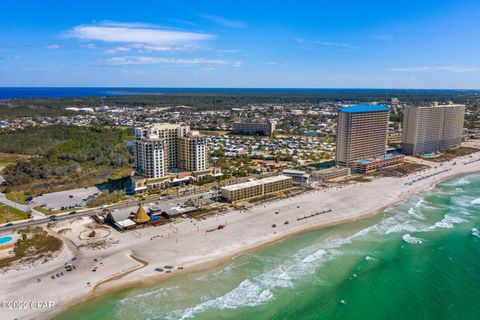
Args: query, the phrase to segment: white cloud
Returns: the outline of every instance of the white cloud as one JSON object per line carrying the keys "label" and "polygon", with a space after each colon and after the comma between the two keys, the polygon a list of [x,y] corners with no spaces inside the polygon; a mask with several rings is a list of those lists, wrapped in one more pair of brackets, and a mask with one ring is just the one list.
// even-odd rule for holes
{"label": "white cloud", "polygon": [[120,52],[128,52],[132,49],[131,48],[123,46],[118,46],[120,47],[109,48],[104,51],[105,53],[112,54]]}
{"label": "white cloud", "polygon": [[397,72],[407,72],[411,73],[430,72],[442,72],[459,73],[480,72],[480,67],[474,67],[452,66],[421,66],[419,67],[412,67],[392,68],[388,69],[388,71]]}
{"label": "white cloud", "polygon": [[58,44],[50,44],[52,45],[48,45],[44,48],[51,49],[58,49],[62,48],[62,46]]}
{"label": "white cloud", "polygon": [[325,46],[333,47],[337,47],[351,49],[356,49],[359,47],[345,43],[332,42],[320,41],[314,41],[314,43],[319,44]]}
{"label": "white cloud", "polygon": [[82,44],[81,47],[91,49],[97,49],[97,46],[95,44],[89,43],[87,44]]}
{"label": "white cloud", "polygon": [[138,56],[131,56],[127,57],[115,57],[108,59],[104,61],[108,64],[115,65],[129,65],[152,64],[170,64],[193,65],[228,65],[238,67],[241,65],[241,61],[229,61],[217,59],[193,58],[168,58],[160,57]]}
{"label": "white cloud", "polygon": [[264,63],[267,65],[278,66],[288,66],[291,64],[288,62],[279,62],[273,61],[269,61]]}
{"label": "white cloud", "polygon": [[377,40],[384,41],[390,41],[394,40],[394,36],[390,34],[378,34],[380,35],[376,35],[372,36],[372,38]]}
{"label": "white cloud", "polygon": [[168,51],[193,51],[199,48],[199,46],[194,45],[172,46],[160,45],[138,44],[133,44],[130,46],[132,49],[136,49],[142,52],[145,51],[147,52],[152,51],[161,51],[159,52]]}
{"label": "white cloud", "polygon": [[227,54],[232,53],[236,53],[240,51],[237,49],[225,49],[223,50],[218,50],[219,53]]}
{"label": "white cloud", "polygon": [[237,20],[229,19],[224,17],[208,14],[200,14],[197,16],[204,18],[213,22],[216,24],[226,27],[231,28],[244,28],[247,26],[244,22]]}
{"label": "white cloud", "polygon": [[80,25],[75,27],[65,35],[84,40],[106,42],[128,43],[132,44],[136,43],[160,46],[173,45],[183,45],[214,38],[214,35],[204,33],[188,32],[161,28],[149,24],[137,23],[130,23],[110,22],[109,21],[91,25]]}

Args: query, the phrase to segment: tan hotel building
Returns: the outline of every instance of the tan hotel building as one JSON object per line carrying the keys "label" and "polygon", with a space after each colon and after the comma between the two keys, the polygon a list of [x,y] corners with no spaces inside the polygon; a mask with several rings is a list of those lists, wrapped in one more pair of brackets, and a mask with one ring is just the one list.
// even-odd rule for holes
{"label": "tan hotel building", "polygon": [[246,134],[269,136],[272,137],[274,132],[276,129],[276,121],[268,121],[263,123],[259,122],[238,122],[233,124],[233,130],[235,133]]}
{"label": "tan hotel building", "polygon": [[167,176],[169,170],[174,169],[178,169],[188,171],[202,172],[208,170],[207,157],[207,146],[206,139],[197,132],[191,132],[189,126],[165,123],[159,123],[144,127],[135,128],[134,132],[135,136],[134,162],[137,173],[145,178],[154,179],[162,178]]}
{"label": "tan hotel building", "polygon": [[443,150],[460,146],[462,140],[465,110],[465,105],[455,104],[439,105],[436,103],[432,106],[410,107],[405,107],[404,114],[402,140],[402,149],[405,154],[413,155],[418,154],[434,153]]}
{"label": "tan hotel building", "polygon": [[338,110],[336,144],[336,162],[338,166],[353,167],[357,160],[377,158],[386,154],[387,138],[388,134],[389,108],[381,105],[358,105],[354,106],[339,108]]}
{"label": "tan hotel building", "polygon": [[223,198],[230,202],[248,199],[266,195],[272,193],[277,192],[288,189],[292,187],[292,178],[284,175],[277,175],[279,176],[274,176],[257,180],[253,180],[237,184],[226,186],[221,188],[221,193]]}

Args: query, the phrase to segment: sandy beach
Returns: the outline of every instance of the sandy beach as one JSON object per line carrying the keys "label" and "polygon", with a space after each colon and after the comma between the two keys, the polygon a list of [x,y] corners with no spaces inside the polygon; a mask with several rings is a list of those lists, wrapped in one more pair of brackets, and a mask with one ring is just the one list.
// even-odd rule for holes
{"label": "sandy beach", "polygon": [[[4,308],[0,310],[0,319],[47,319],[76,303],[106,293],[131,287],[153,284],[167,277],[176,275],[182,272],[193,272],[221,264],[237,256],[302,232],[365,218],[432,187],[439,182],[456,175],[480,171],[480,158],[480,153],[476,153],[441,165],[430,161],[431,168],[402,178],[377,177],[370,182],[313,190],[294,197],[276,200],[242,211],[235,210],[203,220],[184,219],[181,223],[148,228],[122,233],[113,230],[105,231],[105,237],[111,244],[103,248],[83,248],[77,232],[90,222],[90,218],[82,218],[74,222],[59,222],[52,230],[53,234],[63,229],[60,236],[64,241],[64,248],[58,256],[46,263],[23,269],[13,270],[0,274],[1,288],[0,301],[26,302],[21,309],[11,310]],[[71,261],[74,256],[77,269],[53,280],[51,276],[64,270],[65,263]],[[31,302],[53,302],[53,308],[32,308]],[[155,267],[174,266],[171,273],[157,273]],[[327,209],[332,211],[301,220],[297,218]],[[226,224],[224,229],[206,232],[220,224]]]}

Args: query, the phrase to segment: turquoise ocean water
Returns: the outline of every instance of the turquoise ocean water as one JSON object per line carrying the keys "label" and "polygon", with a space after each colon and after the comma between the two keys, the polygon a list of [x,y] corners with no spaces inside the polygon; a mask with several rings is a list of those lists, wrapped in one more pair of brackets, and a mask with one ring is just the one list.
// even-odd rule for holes
{"label": "turquoise ocean water", "polygon": [[433,190],[420,194],[369,219],[299,235],[269,247],[238,258],[223,266],[204,272],[181,275],[151,287],[128,290],[77,305],[55,319],[246,319],[480,319],[480,174],[457,177],[442,183]]}

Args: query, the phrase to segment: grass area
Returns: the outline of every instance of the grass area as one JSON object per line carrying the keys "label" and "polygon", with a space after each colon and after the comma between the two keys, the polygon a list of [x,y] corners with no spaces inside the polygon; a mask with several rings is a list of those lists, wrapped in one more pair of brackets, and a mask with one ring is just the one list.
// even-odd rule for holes
{"label": "grass area", "polygon": [[123,176],[129,176],[131,168],[126,168],[114,169],[103,167],[94,167],[94,163],[91,168],[87,168],[77,175],[58,178],[53,178],[39,179],[23,185],[7,187],[13,191],[7,193],[7,198],[14,201],[11,197],[18,197],[19,201],[15,201],[24,204],[27,197],[26,194],[38,195],[44,193],[48,193],[73,189],[88,187],[99,184],[108,182],[110,177],[111,180],[113,173],[113,178],[120,177],[126,172],[129,172]]}
{"label": "grass area", "polygon": [[21,231],[21,237],[17,242],[14,249],[15,256],[7,259],[0,260],[0,269],[7,268],[14,262],[31,263],[38,261],[45,262],[51,259],[55,253],[61,249],[63,245],[61,240],[48,234],[44,229],[38,227],[34,228],[29,228]]}
{"label": "grass area", "polygon": [[0,152],[0,169],[16,162],[17,160],[22,159],[27,159],[31,156],[27,155],[11,153],[6,153]]}
{"label": "grass area", "polygon": [[6,205],[0,204],[0,222],[1,224],[6,223],[17,220],[27,219],[28,217],[27,213],[24,212],[12,207]]}
{"label": "grass area", "polygon": [[452,160],[458,157],[459,157],[467,155],[480,151],[480,149],[469,147],[458,147],[458,148],[447,150],[441,153],[441,155],[436,157],[429,158],[425,158],[425,160],[436,162],[443,162]]}
{"label": "grass area", "polygon": [[6,196],[7,199],[15,202],[21,204],[27,204],[27,200],[30,196],[24,193],[24,192],[17,191],[14,191],[7,193]]}
{"label": "grass area", "polygon": [[33,208],[35,210],[46,215],[51,215],[63,213],[73,211],[76,209],[62,210],[50,210],[46,208],[39,206],[37,206]]}
{"label": "grass area", "polygon": [[102,205],[110,204],[127,199],[123,191],[114,191],[110,193],[108,191],[104,191],[94,199],[87,204],[88,207],[96,207]]}
{"label": "grass area", "polygon": [[130,174],[132,170],[133,169],[129,167],[127,168],[122,168],[114,169],[111,174],[108,178],[112,180],[120,179],[130,176]]}
{"label": "grass area", "polygon": [[202,134],[207,135],[215,135],[220,136],[225,135],[229,133],[229,131],[215,130],[195,130],[198,131]]}
{"label": "grass area", "polygon": [[404,164],[397,166],[384,169],[386,170],[376,172],[375,174],[376,176],[395,177],[400,177],[408,175],[415,172],[423,170],[427,168],[429,168],[429,166],[422,164],[405,162]]}

